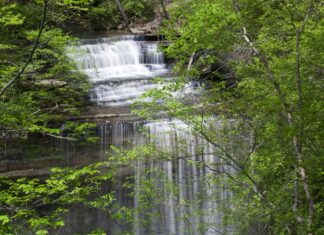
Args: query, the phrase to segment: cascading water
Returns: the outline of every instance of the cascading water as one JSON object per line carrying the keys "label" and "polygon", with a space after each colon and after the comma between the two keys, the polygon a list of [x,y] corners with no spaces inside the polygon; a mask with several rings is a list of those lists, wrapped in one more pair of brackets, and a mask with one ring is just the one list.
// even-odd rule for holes
{"label": "cascading water", "polygon": [[[223,203],[231,194],[225,190],[221,189],[212,190],[209,185],[207,178],[212,176],[212,172],[206,167],[201,167],[202,162],[208,165],[220,163],[221,160],[215,156],[215,149],[212,144],[201,138],[191,134],[192,131],[189,126],[180,121],[161,121],[148,123],[144,125],[148,130],[153,139],[149,140],[160,150],[168,153],[168,156],[172,156],[173,160],[152,161],[147,165],[138,162],[135,193],[141,193],[141,178],[147,178],[147,169],[153,169],[153,173],[150,174],[156,184],[156,190],[163,193],[164,202],[151,208],[148,213],[158,215],[157,218],[146,218],[146,226],[138,224],[135,230],[137,235],[144,234],[175,234],[179,235],[198,234],[212,235],[217,234],[230,234],[229,228],[222,225],[222,217],[221,208],[224,204]],[[138,197],[135,197],[135,206],[141,207]],[[170,190],[170,185],[175,185],[176,190]],[[233,172],[232,168],[228,166],[227,172]],[[154,173],[158,170],[162,171],[162,173]]]}
{"label": "cascading water", "polygon": [[[147,143],[154,143],[159,150],[167,151],[178,158],[171,161],[153,161],[149,163],[137,162],[135,173],[133,208],[141,208],[141,201],[138,196],[141,192],[141,178],[156,180],[156,186],[165,197],[164,203],[159,203],[153,208],[146,212],[157,214],[156,218],[139,213],[134,216],[133,232],[138,235],[155,234],[177,234],[181,235],[194,234],[222,234],[227,231],[221,228],[221,214],[215,212],[222,206],[219,202],[228,197],[228,193],[212,191],[206,184],[204,180],[211,171],[203,167],[198,167],[191,162],[205,162],[216,163],[220,160],[213,154],[214,150],[211,144],[189,133],[186,125],[178,121],[157,121],[148,123],[140,123],[147,128],[151,138],[141,135],[137,130],[138,123],[117,123],[100,125],[101,148],[106,152],[110,145],[126,148]],[[129,104],[146,91],[158,86],[150,81],[155,77],[162,76],[166,77],[169,72],[168,67],[164,62],[163,53],[158,51],[157,42],[147,42],[143,36],[118,36],[116,37],[82,40],[77,52],[70,55],[78,63],[78,67],[88,75],[92,85],[91,94],[91,100],[101,106],[124,106]],[[87,231],[95,229],[94,225],[98,224],[111,234],[116,234],[122,230],[119,226],[107,221],[106,226],[101,219],[96,222],[91,220],[87,225]],[[116,199],[121,205],[125,204],[125,197],[124,192],[117,189]],[[69,227],[75,227],[69,231],[82,232],[79,227],[73,225],[74,215],[71,213]],[[147,169],[160,170],[163,175],[163,181],[158,174],[153,172],[147,175]],[[167,190],[169,184],[175,185],[178,189],[173,192]],[[210,198],[210,200],[200,200],[200,198]],[[145,220],[144,225],[140,220]]]}
{"label": "cascading water", "polygon": [[78,52],[71,55],[78,65],[81,70],[88,75],[92,84],[91,100],[100,105],[107,106],[119,106],[131,103],[136,98],[148,90],[157,86],[150,81],[154,77],[166,75],[169,71],[165,63],[163,53],[158,51],[157,42],[149,42],[143,41],[144,38],[140,36],[117,36],[115,37],[86,40],[81,41],[82,44],[77,48]]}

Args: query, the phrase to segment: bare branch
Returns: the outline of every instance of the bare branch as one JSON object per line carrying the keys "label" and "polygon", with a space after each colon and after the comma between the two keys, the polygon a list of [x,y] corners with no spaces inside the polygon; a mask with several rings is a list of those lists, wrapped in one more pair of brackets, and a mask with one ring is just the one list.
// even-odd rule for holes
{"label": "bare branch", "polygon": [[71,141],[75,141],[78,139],[68,137],[60,136],[44,132],[40,132],[40,133],[54,138],[67,140]]}

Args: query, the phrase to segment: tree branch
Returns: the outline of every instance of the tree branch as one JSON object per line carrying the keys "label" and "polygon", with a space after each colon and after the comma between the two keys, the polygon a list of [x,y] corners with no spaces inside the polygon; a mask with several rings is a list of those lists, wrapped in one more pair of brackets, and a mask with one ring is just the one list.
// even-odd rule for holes
{"label": "tree branch", "polygon": [[36,50],[40,40],[45,24],[47,10],[48,8],[48,0],[44,0],[44,4],[42,17],[40,25],[40,27],[37,38],[36,39],[31,52],[26,62],[22,68],[20,70],[18,74],[14,77],[1,89],[0,93],[0,97],[3,96],[6,91],[13,83],[19,79],[26,69],[31,62],[34,54]]}

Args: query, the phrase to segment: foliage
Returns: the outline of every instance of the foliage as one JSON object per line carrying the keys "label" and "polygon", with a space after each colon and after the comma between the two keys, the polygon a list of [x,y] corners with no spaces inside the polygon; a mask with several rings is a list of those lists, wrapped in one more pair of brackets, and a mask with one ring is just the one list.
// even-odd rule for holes
{"label": "foliage", "polygon": [[[88,200],[91,194],[98,191],[102,182],[109,180],[112,176],[110,172],[104,174],[99,170],[107,164],[93,164],[79,169],[58,168],[52,169],[52,174],[45,180],[21,178],[15,180],[11,180],[1,177],[0,181],[2,189],[0,192],[0,220],[2,225],[0,228],[0,234],[25,234],[27,230],[37,234],[47,234],[52,229],[58,229],[64,225],[63,217],[71,205]],[[47,208],[51,208],[49,212]]]}
{"label": "foliage", "polygon": [[[96,30],[117,29],[122,22],[122,18],[114,0],[110,0],[106,1],[98,0],[100,1],[95,1],[90,5],[89,10],[86,14],[82,15],[81,18],[87,19],[90,28]],[[132,20],[137,20],[139,19],[143,21],[152,19],[154,16],[154,10],[157,4],[155,1],[149,0],[139,0],[136,1],[132,0],[122,0],[121,4],[125,11],[127,16]]]}
{"label": "foliage", "polygon": [[[323,39],[322,20],[320,16],[322,12],[319,1],[300,1],[295,5],[289,1],[267,1],[262,3],[247,0],[237,1],[189,1],[180,1],[176,2],[170,12],[171,20],[166,22],[163,32],[171,43],[165,52],[178,61],[176,68],[181,77],[177,81],[167,83],[161,89],[150,91],[144,96],[143,109],[136,113],[148,119],[162,112],[183,121],[192,127],[195,134],[202,137],[216,147],[220,156],[236,169],[236,173],[229,175],[227,187],[234,192],[233,209],[227,212],[227,224],[236,224],[239,234],[246,233],[258,222],[270,234],[304,234],[308,233],[317,234],[322,230],[320,205],[324,194],[318,187],[322,178],[322,173],[323,152],[321,146],[323,142],[323,133],[319,130],[323,125],[322,84],[321,75],[323,60],[319,53],[323,48],[319,42]],[[198,97],[193,94],[184,95],[191,80],[201,78],[202,70],[211,65],[217,68],[212,72],[221,78],[222,83],[216,82],[207,77],[203,77],[202,88],[203,94]],[[215,119],[226,123],[229,119],[236,120],[230,131],[226,128],[222,131],[213,123]],[[218,71],[225,66],[235,74],[236,84],[226,80],[224,75]],[[190,56],[194,57],[193,66],[188,70]],[[229,143],[240,148],[228,147]],[[240,219],[243,210],[245,219]],[[208,167],[215,170],[214,165]],[[152,102],[147,102],[149,96]]]}
{"label": "foliage", "polygon": [[130,15],[130,18],[135,18],[139,17],[142,19],[148,18],[149,20],[154,14],[154,8],[155,4],[154,1],[150,0],[141,0],[137,1],[131,0],[123,0],[122,3],[128,15]]}
{"label": "foliage", "polygon": [[[62,11],[67,9],[76,11],[76,6],[78,10],[86,10],[82,7],[90,1],[70,1],[66,2],[58,1],[53,2],[49,1],[48,12],[46,16],[46,25],[43,31],[31,62],[18,81],[12,86],[6,92],[2,98],[0,114],[0,128],[5,131],[21,133],[36,132],[48,133],[52,135],[58,135],[57,123],[64,120],[65,116],[78,114],[78,110],[80,106],[86,102],[88,86],[85,76],[75,71],[75,66],[71,61],[66,54],[66,47],[68,43],[73,43],[74,39],[55,26],[63,22],[55,18],[61,15]],[[20,71],[26,62],[28,56],[31,51],[39,32],[38,26],[40,21],[40,17],[43,10],[43,1],[29,1],[26,3],[18,3],[13,2],[9,3],[1,2],[2,8],[0,27],[1,34],[0,38],[1,44],[0,74],[1,78],[0,82],[1,88]],[[9,17],[12,22],[5,20]],[[63,20],[67,20],[66,16]]]}
{"label": "foliage", "polygon": [[95,136],[95,132],[97,125],[94,123],[83,122],[81,123],[73,122],[69,121],[64,124],[63,135],[68,138],[70,139],[73,138],[77,139],[80,141],[85,140],[89,142],[94,142],[98,141],[98,137],[93,137]]}
{"label": "foliage", "polygon": [[[189,132],[213,146],[218,162],[187,159],[179,152],[163,152],[153,144],[137,147],[129,151],[114,148],[114,157],[109,158],[109,166],[115,169],[127,166],[137,169],[137,163],[149,163],[163,161],[175,161],[179,159],[209,172],[199,183],[211,191],[211,195],[196,195],[193,201],[180,200],[176,210],[206,201],[217,201],[219,190],[228,190],[232,195],[215,213],[221,213],[224,228],[233,227],[237,234],[249,234],[254,227],[257,234],[323,234],[323,131],[323,94],[322,90],[323,60],[323,9],[319,0],[298,1],[280,0],[257,1],[247,0],[230,1],[226,0],[177,0],[170,9],[171,19],[165,22],[163,33],[171,43],[165,52],[177,61],[175,68],[180,78],[162,84],[161,88],[149,91],[143,96],[142,109],[135,112],[145,119],[151,119],[162,113],[169,117],[181,120],[190,127]],[[81,78],[71,71],[73,65],[67,66],[67,59],[62,53],[61,43],[69,39],[59,30],[47,26],[32,64],[22,80],[7,93],[1,105],[1,126],[17,130],[46,132],[58,135],[58,130],[51,128],[53,120],[58,120],[63,117],[41,112],[59,105],[61,112],[69,112],[79,105],[74,95],[84,90],[74,88],[74,82],[67,78]],[[0,192],[1,224],[2,233],[12,233],[28,227],[38,234],[46,234],[49,228],[64,226],[59,219],[68,204],[84,201],[90,193],[98,190],[100,183],[107,179],[114,181],[112,171],[107,175],[99,176],[98,164],[78,170],[57,170],[47,181],[20,179],[16,181],[2,180],[3,187],[7,189]],[[131,191],[129,197],[136,197],[140,205],[135,208],[119,206],[111,192],[87,203],[86,205],[106,211],[115,219],[129,225],[134,223],[134,218],[143,218],[136,223],[147,225],[152,217],[161,218],[157,208],[168,201],[181,185],[175,185],[158,169],[147,169],[139,174],[138,178],[128,178],[122,186],[130,191],[136,187],[135,196]],[[7,11],[0,10],[0,27],[2,31],[0,49],[4,54],[1,65],[2,85],[17,72],[26,55],[25,47],[29,48],[36,35],[37,14],[22,11],[27,5],[17,4],[6,5]],[[123,1],[125,9],[133,16],[145,15],[147,1]],[[68,83],[68,87],[41,88],[37,82],[50,78],[57,73],[61,75],[58,79]],[[98,4],[89,14],[95,22],[105,15],[104,5]],[[44,205],[56,206],[57,210],[41,218],[38,209]],[[187,92],[188,86],[194,80],[198,80],[202,86],[198,90],[200,94]],[[69,123],[66,129],[83,133],[84,129],[92,128],[87,123],[80,127]],[[224,66],[235,75],[235,82],[229,81],[221,71]],[[82,5],[90,1],[68,1],[73,9],[78,2]],[[201,233],[216,224],[201,224]],[[204,76],[205,68],[214,68],[210,75]],[[34,89],[28,90],[25,82],[33,82]],[[188,212],[184,212],[179,220],[189,218]],[[40,12],[38,5],[33,5],[32,12]],[[195,209],[193,215],[198,217],[201,211]],[[181,146],[182,141],[178,139],[177,146]],[[103,233],[99,229],[92,234]],[[204,153],[197,151],[200,157]]]}
{"label": "foliage", "polygon": [[121,23],[121,19],[119,15],[118,10],[114,2],[110,1],[106,1],[95,7],[90,8],[88,14],[90,27],[95,30],[110,29],[114,29]]}

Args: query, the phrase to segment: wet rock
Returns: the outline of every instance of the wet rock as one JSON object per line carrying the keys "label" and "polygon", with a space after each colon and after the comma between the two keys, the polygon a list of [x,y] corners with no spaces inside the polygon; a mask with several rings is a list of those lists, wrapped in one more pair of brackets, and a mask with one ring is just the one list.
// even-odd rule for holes
{"label": "wet rock", "polygon": [[45,80],[36,81],[35,84],[35,85],[44,86],[63,86],[67,84],[67,82],[55,79],[47,79]]}
{"label": "wet rock", "polygon": [[137,34],[145,34],[145,31],[143,29],[139,28],[130,28],[132,27],[129,28],[132,33]]}

